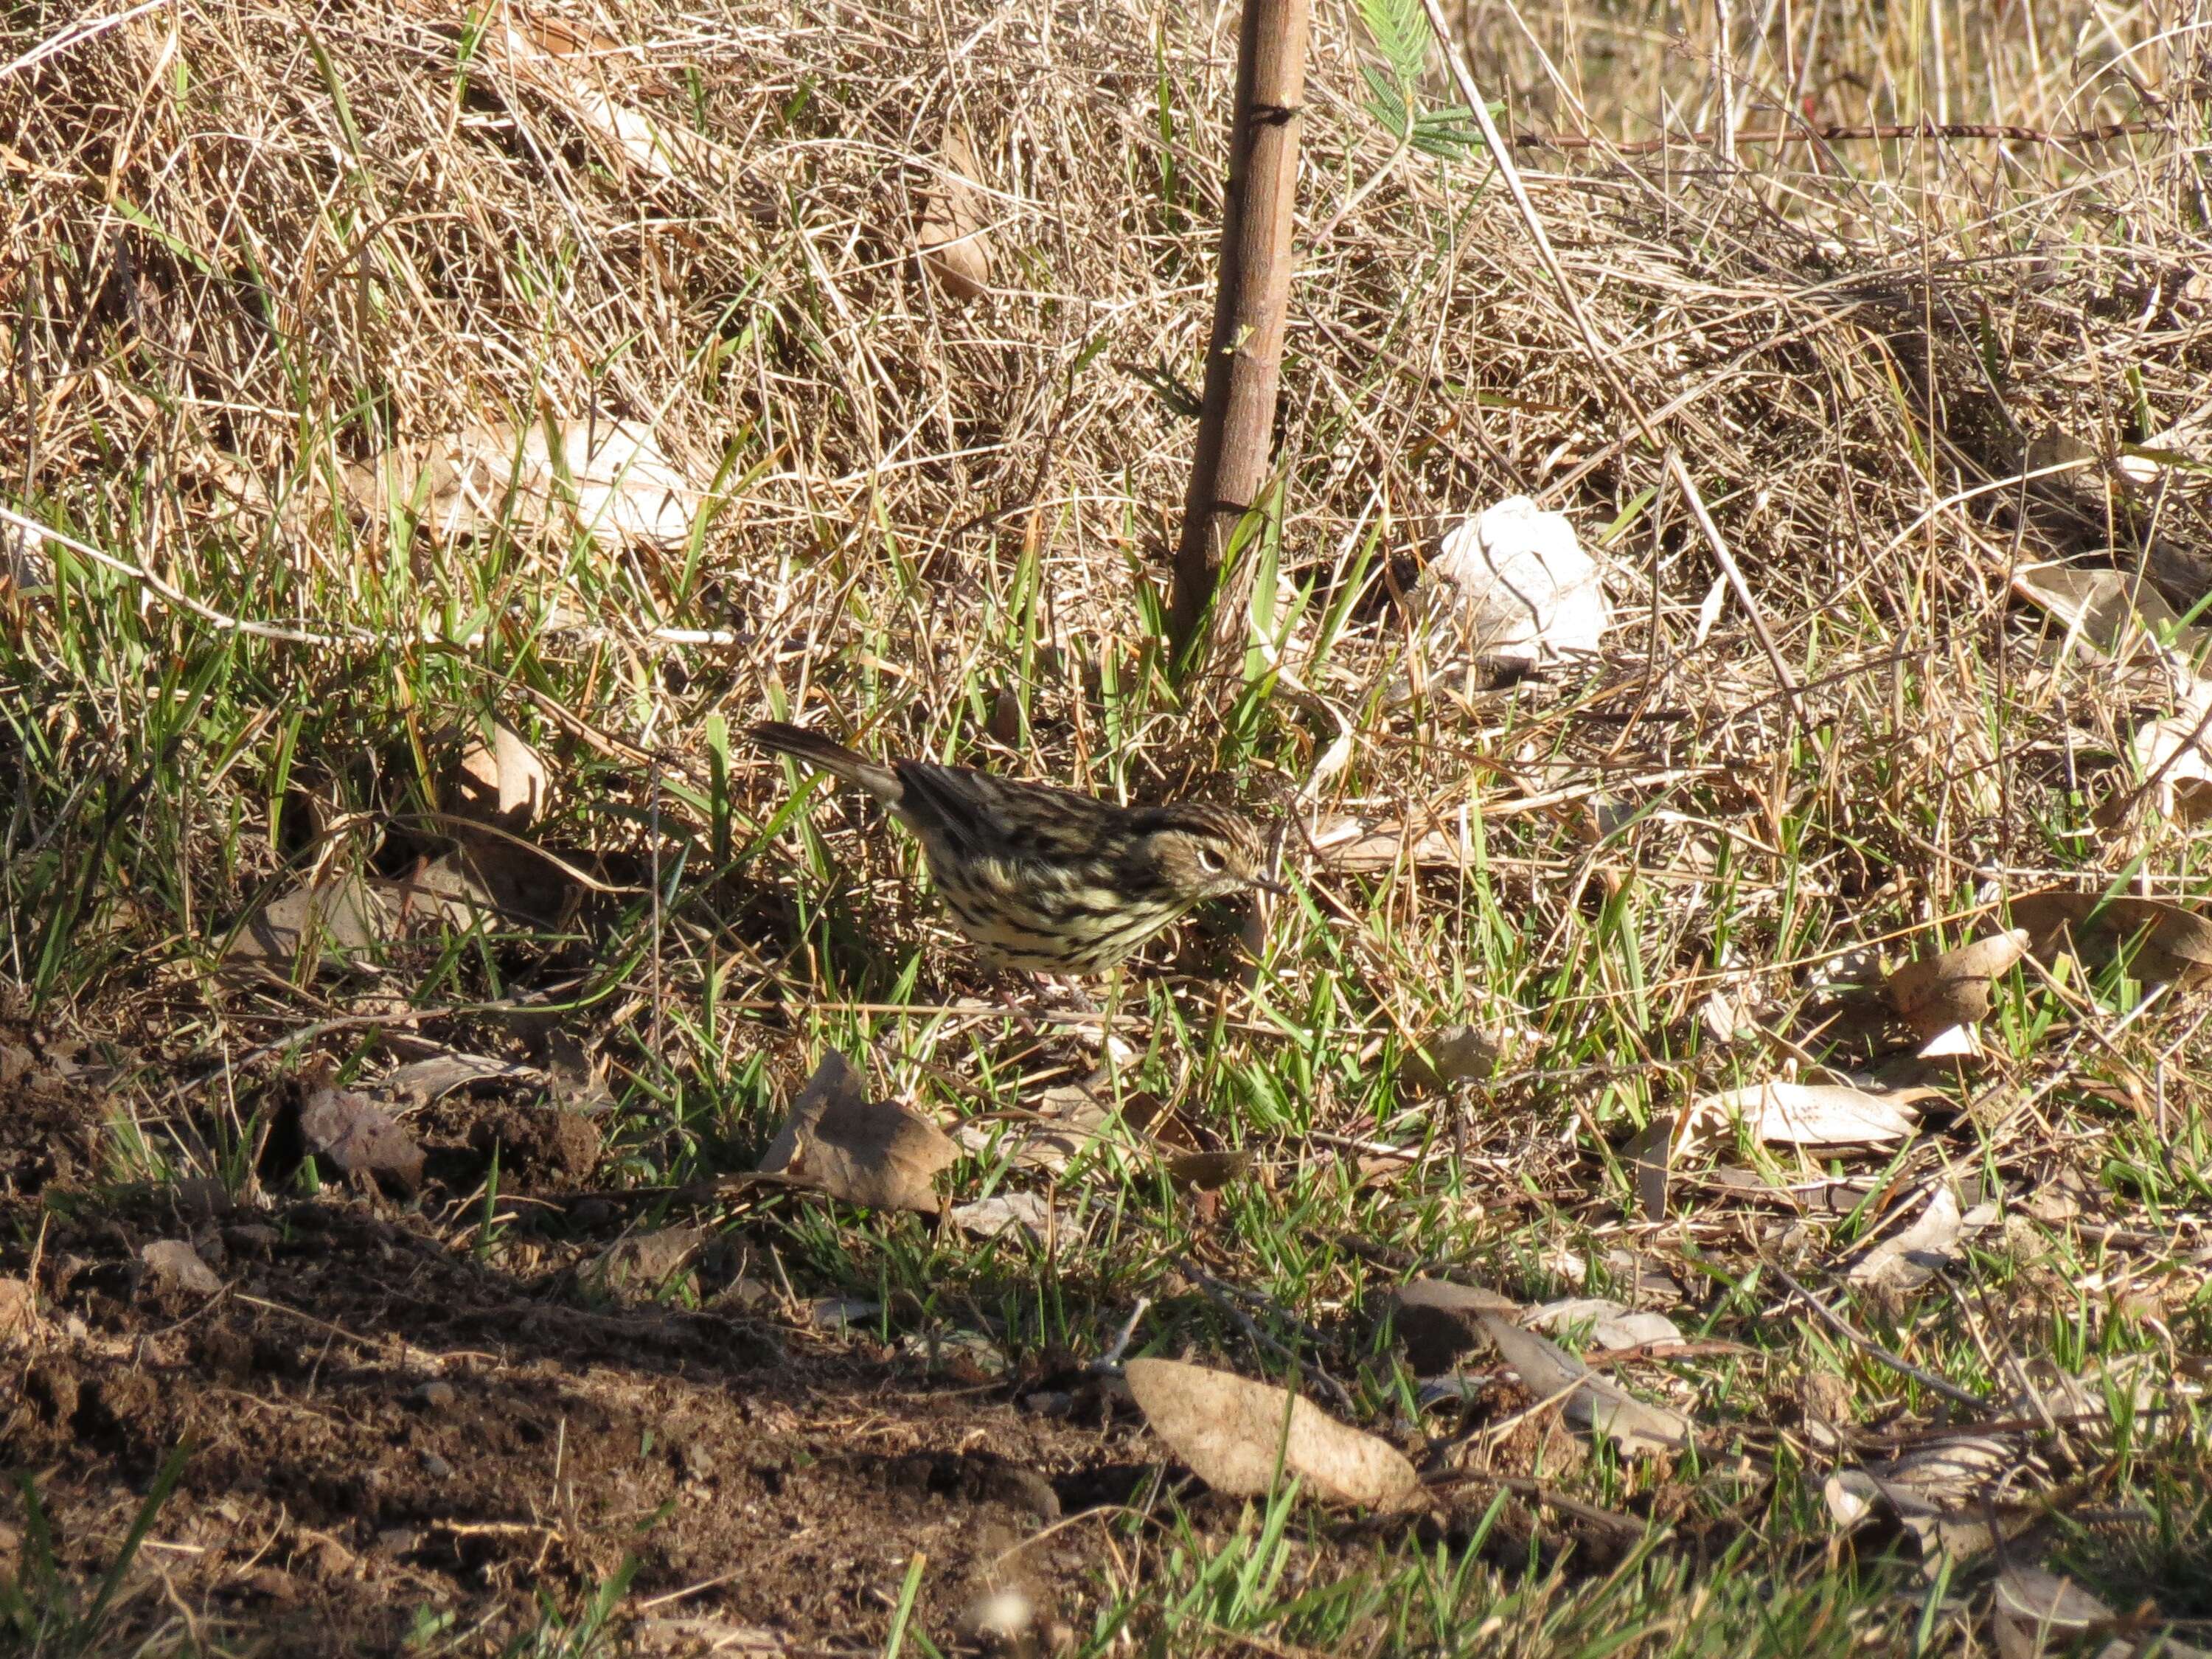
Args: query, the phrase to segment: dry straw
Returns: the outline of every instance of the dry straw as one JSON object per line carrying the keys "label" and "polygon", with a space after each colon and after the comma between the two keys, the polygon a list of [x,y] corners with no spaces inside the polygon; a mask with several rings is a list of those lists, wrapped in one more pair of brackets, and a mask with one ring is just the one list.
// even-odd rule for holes
{"label": "dry straw", "polygon": [[[435,638],[455,614],[650,655],[703,648],[726,706],[846,695],[835,652],[862,632],[894,641],[902,697],[927,727],[988,659],[983,615],[1023,552],[1040,561],[1042,628],[1093,663],[1140,635],[1135,587],[1163,585],[1208,307],[1234,33],[1227,21],[1111,6],[449,8],[175,2],[82,20],[63,6],[16,9],[0,91],[9,222],[0,289],[11,343],[0,441],[12,510],[103,550],[203,614],[339,641]],[[1911,140],[1737,152],[1732,139],[1810,73],[1769,35],[1691,42],[1588,109],[1561,67],[1604,18],[1471,13],[1474,72],[1513,131],[1565,134],[1586,149],[1522,152],[1530,204],[1559,253],[1555,278],[1480,154],[1405,143],[1371,111],[1373,46],[1356,15],[1324,6],[1316,21],[1299,249],[1281,413],[1284,580],[1332,592],[1370,537],[1381,551],[1335,660],[1303,695],[1360,726],[1370,794],[1449,814],[1425,744],[1358,714],[1401,636],[1388,592],[1447,521],[1512,492],[1570,511],[1589,538],[1614,524],[1626,626],[1595,699],[1612,714],[1532,736],[1524,788],[1551,787],[1557,748],[1614,768],[1765,763],[1790,712],[1735,603],[1700,616],[1723,539],[1805,688],[1807,722],[1887,734],[1901,786],[1939,788],[1989,822],[1991,744],[1978,708],[2017,563],[2115,550],[2185,607],[2202,596],[2209,521],[2202,471],[2117,468],[2125,441],[2199,455],[2212,344],[2196,60],[2203,31],[2142,29],[2087,72],[2027,76],[2009,36],[1988,35],[1990,72],[2023,106],[1974,114],[2054,131],[2123,120],[2147,126],[2094,145]],[[514,440],[621,421],[714,502],[682,544],[618,544],[525,522],[514,538],[398,536],[406,502],[362,514],[348,471],[486,426]],[[1918,119],[1881,36],[1834,72],[1823,122]],[[2122,705],[2130,688],[2041,675],[2006,684],[2033,745],[2062,691]],[[972,244],[962,283],[933,281],[916,244],[951,225]],[[34,564],[64,544],[18,535],[14,614],[39,631]],[[1652,139],[1655,110],[1719,138],[1624,156],[1602,138]],[[1912,854],[1954,876],[2003,860],[1986,837]],[[1035,764],[1080,775],[1097,740],[1080,723]],[[1900,664],[1932,702],[1908,721],[1893,705]],[[2081,448],[2070,467],[2027,465],[2051,434]],[[2099,705],[2072,714],[2118,743],[2124,717]],[[630,707],[657,739],[687,720]]]}

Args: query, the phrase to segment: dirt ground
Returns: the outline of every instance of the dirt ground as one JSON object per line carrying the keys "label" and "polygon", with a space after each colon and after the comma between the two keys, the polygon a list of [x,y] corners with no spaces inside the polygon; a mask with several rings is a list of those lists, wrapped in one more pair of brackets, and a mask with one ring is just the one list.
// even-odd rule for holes
{"label": "dirt ground", "polygon": [[[138,1555],[139,1571],[161,1584],[143,1620],[181,1611],[277,1654],[389,1650],[438,1624],[495,1645],[531,1626],[538,1587],[586,1597],[635,1555],[631,1605],[650,1604],[644,1635],[724,1650],[879,1644],[912,1558],[927,1558],[917,1616],[924,1627],[952,1633],[986,1591],[1012,1587],[1033,1599],[1046,1633],[1096,1602],[1095,1540],[1053,1522],[1130,1489],[1147,1473],[1130,1427],[1053,1419],[1017,1402],[1018,1386],[879,1351],[870,1338],[803,1329],[769,1314],[708,1312],[586,1295],[572,1271],[523,1279],[489,1267],[441,1240],[421,1208],[338,1190],[247,1212],[203,1193],[88,1197],[100,1090],[64,1079],[20,1042],[0,1112],[0,1277],[35,1285],[36,1312],[11,1303],[0,1462],[32,1471],[64,1571],[96,1583],[171,1449],[188,1444],[190,1459]],[[187,1240],[222,1283],[211,1294],[148,1262],[147,1245]],[[0,1512],[0,1573],[20,1565],[27,1519],[19,1501]],[[505,1189],[526,1214],[527,1179]]]}
{"label": "dirt ground", "polygon": [[[937,1360],[846,1328],[726,1269],[749,1246],[743,1226],[713,1234],[692,1282],[696,1306],[615,1294],[574,1265],[625,1234],[623,1206],[576,1192],[591,1169],[541,1111],[450,1098],[428,1117],[431,1174],[415,1201],[354,1188],[240,1206],[212,1180],[125,1188],[101,1183],[101,1139],[116,1123],[100,1068],[15,1029],[0,1037],[0,1464],[31,1472],[58,1569],[88,1595],[117,1554],[166,1457],[181,1445],[190,1455],[134,1560],[126,1625],[266,1654],[498,1650],[543,1625],[542,1591],[571,1620],[632,1559],[623,1617],[643,1647],[677,1652],[880,1651],[913,1559],[926,1562],[913,1620],[945,1648],[1050,1651],[1091,1633],[1110,1589],[1105,1522],[1169,1474],[1132,1413],[1076,1372],[1034,1361],[995,1376],[957,1348]],[[502,1260],[562,1263],[522,1274],[480,1259],[462,1215],[470,1152],[504,1147]],[[15,1493],[0,1509],[0,1576],[30,1561],[32,1517]],[[987,1616],[1012,1594],[1030,1615],[1018,1640],[994,1640]],[[1231,1528],[1239,1508],[1198,1495],[1191,1514]]]}

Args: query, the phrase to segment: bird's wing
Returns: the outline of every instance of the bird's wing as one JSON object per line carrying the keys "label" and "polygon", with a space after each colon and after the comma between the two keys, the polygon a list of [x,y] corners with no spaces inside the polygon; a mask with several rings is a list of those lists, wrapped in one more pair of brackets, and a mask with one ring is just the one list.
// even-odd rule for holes
{"label": "bird's wing", "polygon": [[1094,851],[1116,810],[1086,796],[1053,787],[1001,779],[969,769],[905,760],[896,769],[904,790],[899,810],[921,831],[939,835],[956,850],[968,856],[1053,860]]}

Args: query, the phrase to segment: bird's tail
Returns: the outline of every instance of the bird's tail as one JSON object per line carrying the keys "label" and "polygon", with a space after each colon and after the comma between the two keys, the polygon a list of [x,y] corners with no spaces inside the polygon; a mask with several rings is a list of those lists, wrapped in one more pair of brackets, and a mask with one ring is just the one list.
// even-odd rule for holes
{"label": "bird's tail", "polygon": [[889,768],[871,761],[859,752],[817,732],[784,722],[770,721],[754,725],[748,734],[757,745],[767,750],[799,759],[868,791],[888,804],[896,805],[903,792],[896,773]]}

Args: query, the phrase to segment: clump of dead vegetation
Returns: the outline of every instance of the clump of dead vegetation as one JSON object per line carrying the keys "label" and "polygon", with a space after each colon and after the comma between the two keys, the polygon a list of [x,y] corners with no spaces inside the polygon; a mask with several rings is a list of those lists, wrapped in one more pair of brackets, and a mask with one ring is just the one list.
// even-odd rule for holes
{"label": "clump of dead vegetation", "polygon": [[[1474,136],[1419,7],[1371,0],[1317,17],[1279,485],[1244,647],[1170,676],[1160,625],[1220,223],[1234,27],[1215,20],[1049,3],[921,9],[252,5],[19,9],[0,49],[1,1085],[46,1129],[3,1143],[0,1340],[33,1357],[0,1441],[59,1461],[52,1498],[88,1519],[77,1567],[127,1534],[102,1459],[143,1480],[218,1419],[139,1396],[131,1344],[229,1278],[258,1311],[214,1313],[162,1363],[249,1391],[309,1373],[299,1320],[489,1390],[486,1420],[533,1422],[541,1382],[479,1364],[483,1333],[552,1362],[513,1310],[538,1301],[605,1369],[571,1401],[611,1492],[641,1426],[675,1400],[688,1450],[640,1487],[656,1504],[708,1489],[745,1429],[690,1382],[616,1376],[631,1342],[691,1367],[716,1332],[780,1333],[726,1364],[774,1391],[774,1475],[748,1466],[748,1515],[809,1501],[866,1514],[867,1468],[798,1477],[845,1419],[818,1408],[818,1374],[842,1390],[995,1379],[990,1436],[1012,1434],[1054,1500],[1168,1501],[1115,1483],[1111,1461],[1172,1455],[1219,1492],[1322,1492],[1397,1517],[1382,1536],[1491,1550],[1498,1572],[1443,1616],[1478,1634],[1478,1602],[1559,1650],[1708,1588],[1691,1574],[1762,1523],[1831,1548],[1881,1530],[1911,1570],[1853,1589],[1791,1577],[1776,1617],[1905,1632],[1919,1560],[1988,1571],[1940,1613],[1954,1647],[2212,1613],[2185,1600],[2194,1515],[2142,1536],[2141,1459],[2168,1492],[2208,1461],[2193,1389],[2205,1335],[2205,824],[2212,820],[2212,90],[2204,21],[1935,6],[1942,40],[1775,15],[1467,9],[1474,75],[1498,109],[1553,262]],[[910,846],[732,735],[765,715],[1135,798],[1175,791],[1256,802],[1301,895],[1234,947],[1164,951],[1129,1000],[1134,1048],[1093,1060],[1000,1021],[933,927]],[[401,1480],[414,1507],[348,1532],[374,1489],[271,1485],[283,1592],[366,1620],[382,1551],[507,1638],[542,1579],[586,1601],[630,1586],[618,1504],[517,1517],[508,1480],[468,1511]],[[847,1612],[946,1638],[982,1599],[1278,1645],[1370,1639],[1358,1599],[1209,1601],[1188,1560],[1139,1544],[997,1575],[854,1583]],[[921,1491],[973,1499],[957,1524],[934,1510],[900,1534],[919,1559],[1002,1560],[975,1516],[1042,1504],[1013,1476],[977,1474],[973,1423],[940,1400],[896,1416]],[[380,1285],[395,1252],[444,1285],[466,1329],[384,1291],[301,1310],[295,1222]],[[779,1524],[655,1543],[637,1593],[671,1595]],[[762,1642],[832,1630],[842,1567],[784,1613],[722,1591]],[[1343,1578],[1376,1536],[1316,1519],[1293,1576]],[[415,1407],[362,1370],[337,1386],[397,1444]],[[1588,1589],[1656,1531],[1686,1546],[1627,1590]],[[2011,136],[1848,137],[1845,126],[2009,125]],[[211,1522],[193,1596],[230,1595]],[[2113,1607],[2032,1563],[2103,1571]],[[1532,597],[1579,551],[1572,608]]]}

